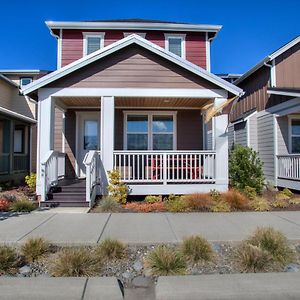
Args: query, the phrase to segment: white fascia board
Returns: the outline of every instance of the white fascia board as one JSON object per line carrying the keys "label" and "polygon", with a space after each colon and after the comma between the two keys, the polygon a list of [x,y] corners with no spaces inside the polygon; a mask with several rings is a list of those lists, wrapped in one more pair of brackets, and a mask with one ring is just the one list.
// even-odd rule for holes
{"label": "white fascia board", "polygon": [[36,123],[36,120],[26,116],[20,114],[10,110],[6,109],[2,107],[0,107],[0,112],[1,112],[15,118],[19,119],[32,123]]}
{"label": "white fascia board", "polygon": [[77,70],[91,63],[109,55],[134,43],[184,68],[205,79],[238,96],[243,95],[243,90],[236,86],[207,71],[180,57],[135,34],[133,34],[116,42],[96,51],[78,60],[35,81],[30,84],[26,85],[22,92],[27,94],[45,85]]}
{"label": "white fascia board", "polygon": [[267,94],[279,95],[286,96],[296,97],[300,97],[300,92],[283,91],[280,90],[267,90]]}
{"label": "white fascia board", "polygon": [[48,21],[45,22],[49,29],[94,29],[125,30],[146,30],[179,31],[207,32],[217,32],[221,30],[222,26],[220,25],[193,24],[181,24],[165,23],[161,23],[125,22],[58,22]]}

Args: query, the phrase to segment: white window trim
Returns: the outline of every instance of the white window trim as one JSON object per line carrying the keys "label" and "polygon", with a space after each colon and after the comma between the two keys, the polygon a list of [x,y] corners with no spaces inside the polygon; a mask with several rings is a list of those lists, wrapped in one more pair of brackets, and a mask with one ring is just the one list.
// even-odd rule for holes
{"label": "white window trim", "polygon": [[169,39],[172,38],[180,38],[181,40],[181,57],[184,59],[186,59],[186,34],[165,34],[165,48],[168,52],[169,50]]}
{"label": "white window trim", "polygon": [[104,39],[105,33],[103,32],[83,32],[83,56],[86,56],[87,54],[87,45],[88,47],[87,41],[89,37],[99,37],[100,39],[100,48],[101,50],[104,46]]}
{"label": "white window trim", "polygon": [[135,34],[145,39],[146,35],[146,33],[136,32],[123,32],[124,38],[125,38],[133,34]]}
{"label": "white window trim", "polygon": [[171,150],[177,150],[177,112],[175,111],[124,111],[123,126],[123,140],[124,150],[128,150],[127,147],[127,117],[130,115],[140,116],[138,115],[148,116],[148,150],[140,150],[143,151],[152,151],[153,149],[153,135],[152,128],[153,116],[162,115],[174,116],[173,117],[173,149]]}
{"label": "white window trim", "polygon": [[27,86],[26,85],[22,85],[22,80],[25,79],[29,79],[32,81],[30,83],[34,82],[33,81],[33,77],[20,77],[20,81],[19,85],[22,90],[23,86]]}
{"label": "white window trim", "polygon": [[292,120],[298,120],[300,119],[300,115],[289,115],[288,118],[288,128],[289,144],[289,152],[290,154],[294,153],[292,151],[292,137],[294,136],[298,137],[298,135],[292,135]]}

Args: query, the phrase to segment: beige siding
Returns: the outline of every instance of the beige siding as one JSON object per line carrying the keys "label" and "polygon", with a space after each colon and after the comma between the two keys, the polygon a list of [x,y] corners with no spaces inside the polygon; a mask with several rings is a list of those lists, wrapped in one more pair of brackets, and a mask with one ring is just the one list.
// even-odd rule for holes
{"label": "beige siding", "polygon": [[250,145],[248,145],[256,151],[258,150],[257,139],[257,114],[254,114],[253,116],[248,119],[249,133],[249,139]]}
{"label": "beige siding", "polygon": [[7,83],[2,80],[0,80],[0,107],[2,107],[7,109],[11,109],[11,100],[13,91],[13,87],[12,87]]}
{"label": "beige siding", "polygon": [[284,155],[289,153],[289,149],[288,144],[289,146],[288,137],[288,117],[286,116],[282,117],[278,117],[277,120],[277,142],[278,148],[277,153],[280,155]]}
{"label": "beige siding", "polygon": [[55,116],[54,135],[54,150],[62,152],[62,139],[63,121],[63,112],[59,109],[56,106],[55,111]]}

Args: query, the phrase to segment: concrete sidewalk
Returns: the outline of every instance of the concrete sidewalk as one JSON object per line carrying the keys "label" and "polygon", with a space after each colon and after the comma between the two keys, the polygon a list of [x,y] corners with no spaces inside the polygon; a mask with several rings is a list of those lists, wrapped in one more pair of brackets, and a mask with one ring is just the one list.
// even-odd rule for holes
{"label": "concrete sidewalk", "polygon": [[18,243],[32,237],[45,237],[52,243],[65,245],[95,244],[107,237],[115,238],[130,244],[151,244],[167,242],[174,243],[179,242],[186,236],[194,234],[201,234],[210,241],[241,241],[254,231],[257,226],[271,226],[283,232],[289,240],[300,242],[300,211],[298,212],[266,212],[262,213],[252,212],[220,213],[150,213],[146,214],[134,213],[94,214],[35,212],[21,215],[15,214],[0,214],[0,243]]}

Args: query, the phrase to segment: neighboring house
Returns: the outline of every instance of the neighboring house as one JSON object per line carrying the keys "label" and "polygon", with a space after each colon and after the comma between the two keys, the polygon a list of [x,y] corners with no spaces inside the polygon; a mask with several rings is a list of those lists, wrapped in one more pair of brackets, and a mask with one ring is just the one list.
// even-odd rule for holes
{"label": "neighboring house", "polygon": [[229,141],[230,147],[233,143],[251,147],[258,152],[261,159],[264,164],[264,172],[266,180],[277,186],[290,188],[300,190],[300,36],[294,39],[276,51],[269,55],[237,80],[234,83],[245,91],[245,95],[238,100],[231,108],[229,131]]}
{"label": "neighboring house", "polygon": [[[226,131],[228,123],[228,116],[220,112],[212,120],[212,133],[209,137],[205,117],[207,112],[217,110],[225,104],[228,98],[239,97],[243,93],[241,89],[215,75],[210,72],[210,44],[222,27],[210,25],[185,24],[142,20],[111,21],[79,22],[46,22],[51,34],[56,36],[58,44],[58,70],[24,87],[23,92],[38,101],[39,111],[38,121],[37,192],[41,197],[41,205],[75,205],[86,206],[91,205],[96,194],[106,193],[107,171],[114,169],[120,170],[122,180],[128,184],[132,195],[163,194],[182,194],[194,192],[207,192],[213,189],[224,191],[228,189],[228,143]],[[51,189],[58,184],[61,188]]]}
{"label": "neighboring house", "polygon": [[37,70],[0,70],[0,183],[8,182],[9,183],[17,183],[23,180],[25,176],[31,171],[35,172],[36,168],[36,102],[28,97],[21,94],[20,89],[34,80],[41,77],[45,72]]}

